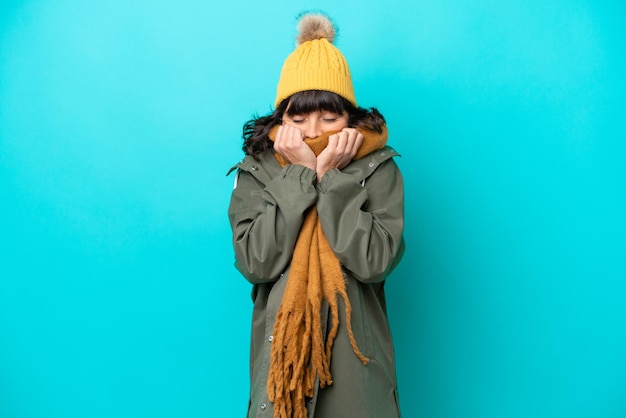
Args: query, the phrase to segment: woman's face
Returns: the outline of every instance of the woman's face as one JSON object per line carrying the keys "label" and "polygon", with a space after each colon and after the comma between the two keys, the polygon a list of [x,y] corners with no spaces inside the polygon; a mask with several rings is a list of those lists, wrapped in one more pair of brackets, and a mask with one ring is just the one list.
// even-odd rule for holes
{"label": "woman's face", "polygon": [[327,132],[334,131],[340,131],[348,126],[348,113],[339,114],[328,111],[315,111],[310,113],[298,115],[288,115],[286,111],[283,115],[283,123],[296,127],[302,131],[304,138],[315,138]]}

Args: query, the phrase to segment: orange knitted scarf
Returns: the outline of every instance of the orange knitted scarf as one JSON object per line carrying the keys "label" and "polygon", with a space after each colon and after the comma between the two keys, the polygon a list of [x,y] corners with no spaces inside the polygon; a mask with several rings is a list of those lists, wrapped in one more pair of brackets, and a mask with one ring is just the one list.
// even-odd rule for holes
{"label": "orange knitted scarf", "polygon": [[[353,350],[364,365],[369,361],[357,347],[350,322],[351,308],[346,291],[343,272],[339,261],[323,233],[315,205],[307,212],[296,241],[289,275],[282,301],[277,314],[274,330],[267,387],[269,399],[274,403],[274,418],[307,418],[305,400],[313,396],[316,376],[321,388],[332,384],[330,365],[332,345],[338,331],[338,297],[342,298],[345,304],[346,327]],[[387,140],[387,130],[385,126],[382,133],[366,130],[359,130],[364,136],[363,142],[354,160],[358,159],[384,146]],[[317,156],[327,145],[331,132],[305,141]],[[322,301],[328,301],[332,324],[325,341],[322,329]],[[274,153],[281,166],[289,164],[280,154]],[[273,141],[275,129],[269,134]]]}

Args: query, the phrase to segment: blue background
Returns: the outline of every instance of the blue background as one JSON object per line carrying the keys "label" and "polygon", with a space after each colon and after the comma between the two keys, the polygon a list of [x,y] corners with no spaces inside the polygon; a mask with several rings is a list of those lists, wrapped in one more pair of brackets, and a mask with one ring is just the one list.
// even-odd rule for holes
{"label": "blue background", "polygon": [[405,418],[626,417],[626,195],[624,3],[616,1],[576,0],[444,1],[273,1],[154,1],[2,0],[0,12],[0,418],[243,417],[247,406],[250,285],[235,271],[226,212],[233,179],[224,174],[241,156],[241,125],[253,115],[270,112],[281,63],[294,47],[295,16],[304,9],[319,8],[329,13],[340,27],[337,43],[351,64],[359,104],[378,107],[389,120],[391,144],[404,155],[398,162],[405,176],[407,254],[388,282],[388,303],[396,345],[401,403]]}

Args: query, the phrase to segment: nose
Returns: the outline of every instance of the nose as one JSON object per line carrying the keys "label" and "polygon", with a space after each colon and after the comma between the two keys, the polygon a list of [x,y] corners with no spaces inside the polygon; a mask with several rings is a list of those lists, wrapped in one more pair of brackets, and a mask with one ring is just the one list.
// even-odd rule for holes
{"label": "nose", "polygon": [[317,120],[308,120],[302,130],[303,134],[305,138],[315,138],[321,135],[322,131],[320,125]]}

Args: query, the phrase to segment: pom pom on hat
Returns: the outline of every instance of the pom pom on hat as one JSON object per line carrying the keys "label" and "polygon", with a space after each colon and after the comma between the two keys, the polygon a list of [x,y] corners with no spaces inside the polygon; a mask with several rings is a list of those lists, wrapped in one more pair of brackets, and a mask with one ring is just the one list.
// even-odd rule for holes
{"label": "pom pom on hat", "polygon": [[335,27],[328,17],[319,13],[307,13],[300,16],[298,27],[297,45],[295,50],[288,56],[283,65],[277,88],[275,106],[279,105],[283,100],[298,92],[310,90],[318,90],[329,91],[341,96],[351,102],[356,108],[357,104],[348,64],[341,51],[332,44],[337,32]]}
{"label": "pom pom on hat", "polygon": [[302,16],[299,22],[298,27],[297,46],[308,41],[325,38],[331,43],[333,42],[336,34],[336,29],[328,17],[321,14],[310,14],[306,14]]}

